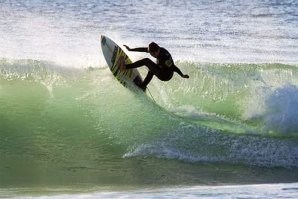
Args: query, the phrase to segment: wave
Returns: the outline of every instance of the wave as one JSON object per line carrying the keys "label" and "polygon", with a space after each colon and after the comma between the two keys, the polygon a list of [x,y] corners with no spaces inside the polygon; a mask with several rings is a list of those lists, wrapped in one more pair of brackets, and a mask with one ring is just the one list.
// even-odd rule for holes
{"label": "wave", "polygon": [[[297,115],[294,111],[297,105],[298,68],[294,65],[272,64],[199,64],[183,62],[177,64],[186,69],[192,75],[189,81],[180,81],[178,77],[172,82],[161,85],[157,81],[151,88],[155,91],[154,96],[161,96],[157,101],[163,106],[167,107],[174,112],[188,118],[195,120],[207,120],[218,121],[223,125],[222,123],[239,125],[246,129],[247,132],[260,134],[283,135],[289,135],[296,136],[298,131],[297,125]],[[278,122],[273,126],[273,119],[279,120],[284,117],[283,122]],[[281,126],[288,126],[288,130]]]}
{"label": "wave", "polygon": [[[296,167],[298,163],[298,115],[297,111],[298,91],[298,68],[294,65],[270,64],[219,64],[184,62],[176,62],[181,69],[192,77],[188,80],[182,80],[176,75],[171,82],[161,82],[155,79],[149,84],[149,89],[156,103],[145,96],[132,93],[117,83],[107,68],[93,68],[83,69],[65,68],[46,61],[28,60],[4,60],[0,61],[0,107],[2,119],[1,129],[5,132],[15,131],[23,132],[25,126],[29,134],[41,130],[63,132],[78,131],[75,135],[79,137],[87,131],[103,136],[102,140],[96,141],[98,145],[105,145],[107,152],[115,145],[123,149],[122,154],[124,158],[139,156],[151,156],[161,158],[182,160],[188,162],[215,162],[235,164],[255,165],[269,167]],[[20,118],[25,115],[29,116],[21,123]],[[141,74],[146,74],[145,70],[141,68]],[[111,145],[106,145],[108,139]],[[58,158],[52,154],[54,160]],[[61,143],[57,136],[57,142]]]}

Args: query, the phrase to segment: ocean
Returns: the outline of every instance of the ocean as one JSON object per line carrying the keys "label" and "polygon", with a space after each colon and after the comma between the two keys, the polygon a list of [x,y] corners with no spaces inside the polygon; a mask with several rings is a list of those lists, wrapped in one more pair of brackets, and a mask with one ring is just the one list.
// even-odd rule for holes
{"label": "ocean", "polygon": [[[151,0],[93,0],[89,1],[41,0],[22,1],[18,0],[0,0],[0,198],[298,198],[298,2],[294,0],[277,1],[273,0],[217,0],[211,1],[203,0],[167,1]],[[151,94],[144,95],[132,92],[118,83],[109,70],[101,51],[100,35],[108,36],[121,46],[125,44],[131,47],[145,47],[153,41],[166,48],[171,54],[176,64],[184,73],[189,74],[190,79],[183,79],[176,74],[170,82],[163,82],[154,77],[148,88]],[[154,59],[146,54],[126,51],[133,61],[146,57]],[[147,69],[143,67],[139,69],[142,76],[146,75]]]}

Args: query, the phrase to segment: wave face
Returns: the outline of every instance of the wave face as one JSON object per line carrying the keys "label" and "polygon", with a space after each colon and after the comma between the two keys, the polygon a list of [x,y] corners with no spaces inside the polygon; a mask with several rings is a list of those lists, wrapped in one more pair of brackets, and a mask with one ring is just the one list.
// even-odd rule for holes
{"label": "wave face", "polygon": [[[204,164],[212,164],[216,167],[234,169],[239,166],[238,173],[252,165],[258,168],[293,168],[282,172],[296,170],[298,163],[297,116],[297,89],[298,81],[297,66],[273,64],[253,65],[229,64],[200,64],[185,62],[179,63],[192,78],[185,81],[176,76],[171,82],[164,83],[154,79],[149,88],[155,102],[145,95],[136,95],[118,84],[108,69],[76,69],[64,68],[48,62],[29,60],[1,60],[0,71],[0,102],[1,132],[0,136],[1,172],[5,179],[9,179],[13,176],[17,178],[15,172],[23,173],[37,171],[30,179],[34,182],[39,176],[48,176],[42,171],[57,172],[67,181],[93,173],[96,177],[90,177],[87,182],[115,183],[129,180],[133,183],[144,177],[149,184],[153,178],[141,176],[153,172],[153,176],[162,175],[168,169],[171,164],[176,170],[183,165],[183,171],[167,183],[172,183],[181,178],[184,183],[191,183],[194,179],[186,179],[187,171],[196,173],[199,166],[208,171]],[[212,170],[211,176],[204,180],[208,183],[218,173]],[[21,168],[17,168],[18,161],[25,165]],[[161,170],[154,169],[151,165],[158,166]],[[182,163],[192,163],[188,167]],[[273,176],[262,177],[267,180]],[[286,180],[292,179],[287,174]],[[164,182],[160,178],[157,182]],[[5,185],[6,180],[0,182]],[[123,181],[119,180],[119,175]],[[238,179],[228,179],[233,181]]]}

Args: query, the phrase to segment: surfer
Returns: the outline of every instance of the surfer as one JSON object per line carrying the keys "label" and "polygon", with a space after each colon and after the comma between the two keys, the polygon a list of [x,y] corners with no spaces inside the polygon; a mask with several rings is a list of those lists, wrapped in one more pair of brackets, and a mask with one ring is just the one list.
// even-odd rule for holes
{"label": "surfer", "polygon": [[142,52],[151,53],[149,54],[157,59],[157,63],[155,63],[151,60],[149,58],[145,58],[130,64],[125,64],[125,60],[124,57],[119,58],[120,64],[120,70],[122,70],[141,67],[142,66],[147,66],[149,70],[148,73],[143,82],[140,86],[143,90],[145,90],[147,86],[152,79],[154,75],[158,77],[161,81],[169,81],[173,76],[174,72],[178,73],[181,77],[185,78],[189,78],[189,76],[185,74],[182,73],[179,68],[175,65],[171,56],[169,52],[164,48],[153,42],[149,44],[148,48],[144,47],[138,48],[134,48],[132,49],[126,45],[123,45],[130,51]]}

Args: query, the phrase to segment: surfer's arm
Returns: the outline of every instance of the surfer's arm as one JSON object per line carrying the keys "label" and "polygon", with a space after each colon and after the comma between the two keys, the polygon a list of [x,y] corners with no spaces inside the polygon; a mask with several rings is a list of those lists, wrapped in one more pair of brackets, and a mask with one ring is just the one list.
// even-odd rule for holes
{"label": "surfer's arm", "polygon": [[185,78],[189,78],[189,76],[188,75],[184,75],[181,71],[177,66],[173,65],[172,68],[174,72],[178,73],[181,77]]}
{"label": "surfer's arm", "polygon": [[131,51],[140,52],[148,52],[148,48],[143,47],[137,48],[132,48],[134,49],[131,48],[126,45],[123,46],[125,46],[127,50]]}

